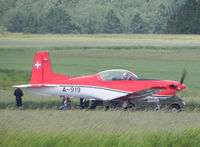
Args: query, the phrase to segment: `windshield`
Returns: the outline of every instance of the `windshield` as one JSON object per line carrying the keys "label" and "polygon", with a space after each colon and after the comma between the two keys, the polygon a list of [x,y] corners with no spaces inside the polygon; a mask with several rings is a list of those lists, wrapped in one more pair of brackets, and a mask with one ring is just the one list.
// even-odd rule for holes
{"label": "windshield", "polygon": [[132,74],[134,79],[135,79],[139,78],[134,74],[129,71],[125,70],[118,69],[120,70],[116,69],[113,69],[115,70],[108,70],[100,72],[99,74],[103,82],[104,81],[112,81],[127,80],[132,80]]}

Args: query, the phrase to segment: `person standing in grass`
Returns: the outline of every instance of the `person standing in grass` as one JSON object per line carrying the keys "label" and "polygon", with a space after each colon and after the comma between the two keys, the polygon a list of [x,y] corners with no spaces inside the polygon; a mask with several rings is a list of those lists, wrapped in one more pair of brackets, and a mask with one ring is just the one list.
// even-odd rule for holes
{"label": "person standing in grass", "polygon": [[16,96],[16,106],[18,107],[22,107],[22,96],[24,95],[22,90],[19,88],[17,88],[14,92],[14,96]]}

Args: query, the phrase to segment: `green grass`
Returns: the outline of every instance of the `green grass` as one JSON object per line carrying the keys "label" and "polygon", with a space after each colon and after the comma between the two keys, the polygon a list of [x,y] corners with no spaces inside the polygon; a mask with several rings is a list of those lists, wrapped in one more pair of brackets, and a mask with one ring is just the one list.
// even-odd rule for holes
{"label": "green grass", "polygon": [[31,72],[23,71],[10,70],[6,70],[0,69],[0,82],[1,80],[0,86],[2,89],[6,89],[11,87],[14,84],[18,84],[29,83],[31,75]]}
{"label": "green grass", "polygon": [[13,40],[17,39],[22,40],[96,40],[109,40],[124,41],[128,41],[132,40],[137,41],[173,41],[190,41],[199,42],[200,38],[200,36],[198,35],[176,35],[164,34],[166,35],[160,34],[136,34],[98,34],[94,35],[82,34],[84,35],[76,34],[67,35],[65,34],[62,35],[58,34],[34,34],[36,35],[30,34],[12,33],[8,33],[4,34],[0,34],[0,40]]}
{"label": "green grass", "polygon": [[[190,110],[192,110],[199,107],[200,91],[199,93],[200,85],[199,87],[200,79],[199,77],[200,73],[200,50],[191,50],[190,45],[186,45],[184,49],[173,49],[171,50],[159,48],[159,42],[157,49],[150,49],[148,47],[143,49],[103,49],[92,49],[96,45],[103,48],[107,48],[108,46],[113,47],[117,42],[114,43],[109,41],[105,42],[106,38],[127,40],[132,39],[147,39],[155,41],[155,40],[159,39],[176,41],[181,38],[187,41],[198,39],[199,36],[191,36],[183,35],[184,36],[175,35],[110,35],[105,36],[101,35],[94,36],[90,35],[26,35],[16,34],[16,36],[9,35],[6,37],[12,37],[15,39],[19,39],[25,37],[23,42],[16,41],[11,43],[7,42],[0,43],[0,48],[4,48],[4,45],[11,46],[11,49],[5,50],[0,50],[0,82],[1,89],[13,90],[10,86],[17,84],[25,84],[29,82],[33,64],[34,54],[37,51],[49,51],[53,70],[54,72],[74,77],[79,76],[94,74],[103,70],[116,68],[117,69],[127,69],[133,72],[140,77],[160,79],[174,80],[179,81],[184,68],[186,69],[188,73],[185,82],[188,88],[184,90],[184,98],[186,102],[189,102]],[[38,46],[42,46],[45,48],[52,48],[50,49],[32,49],[35,43],[32,40],[37,40],[37,37],[44,37],[44,40],[54,38],[54,42],[49,42],[43,43],[42,40],[37,43]],[[37,103],[38,107],[28,105],[26,108],[51,108],[53,104],[44,104],[40,102]],[[71,49],[61,50],[54,49],[53,44],[69,47],[71,43],[73,44]],[[76,42],[61,42],[56,40],[57,37],[63,39],[75,38]],[[91,49],[73,49],[76,46],[84,45],[91,47]],[[15,43],[18,44],[19,51],[14,49]],[[94,42],[88,42],[88,37],[93,39]],[[166,44],[161,44],[162,47],[169,48]],[[99,41],[97,38],[99,37],[103,39]],[[29,43],[29,37],[32,39]],[[2,107],[6,107],[5,103]],[[33,102],[31,98],[30,103]]]}
{"label": "green grass", "polygon": [[157,50],[161,49],[168,50],[194,49],[200,49],[200,35],[130,35],[124,34],[118,35],[114,34],[112,35],[107,34],[91,35],[35,35],[13,34],[7,34],[5,35],[0,35],[0,49],[6,51],[10,51],[12,48],[12,51],[26,51],[27,49],[33,51],[37,51],[42,49],[49,50],[58,50],[81,49],[117,49],[115,50],[124,49],[142,49],[148,50],[146,49]]}
{"label": "green grass", "polygon": [[[175,80],[179,81],[184,68],[187,70],[188,74],[186,78],[185,83],[187,87],[186,91],[190,93],[195,93],[199,94],[200,72],[200,50],[182,50],[178,51],[160,50],[77,50],[55,51],[51,50],[53,51],[49,51],[53,70],[54,72],[75,77],[73,76],[78,76],[94,74],[103,70],[110,69],[125,69],[129,70],[133,72],[140,77],[152,78],[166,80]],[[30,73],[32,69],[34,56],[34,52],[29,51],[25,52],[9,51],[0,51],[0,74],[5,74],[4,70],[5,71],[10,71],[15,70],[11,76],[7,74],[9,81],[12,81],[13,77],[17,72],[24,71]],[[27,81],[29,74],[27,74],[22,81]],[[18,80],[20,85],[22,82]],[[17,82],[13,82],[13,86],[14,84]],[[0,80],[3,81],[3,79]]]}
{"label": "green grass", "polygon": [[[97,50],[93,49],[91,50],[73,50],[59,51],[53,50],[49,51],[53,70],[54,72],[74,77],[79,76],[94,74],[103,70],[112,69],[114,68],[119,69],[127,69],[133,72],[140,77],[143,77],[159,79],[175,80],[179,81],[184,68],[186,69],[188,73],[184,83],[188,86],[183,92],[183,97],[187,105],[187,109],[191,111],[195,109],[200,109],[200,91],[199,93],[200,85],[199,87],[200,79],[199,77],[200,73],[200,50],[183,50],[179,51],[175,50],[107,50]],[[34,56],[35,52],[29,51],[24,52],[12,51],[0,51],[0,77],[1,89],[7,89],[0,100],[1,109],[4,108],[13,108],[15,104],[14,99],[12,94],[9,98],[5,95],[8,91],[12,93],[14,89],[10,86],[17,84],[28,84],[30,77],[30,73],[32,69]],[[26,94],[23,99],[24,99],[24,109],[55,109],[60,105],[58,97],[53,100],[50,98],[28,95]],[[9,101],[4,101],[4,97],[8,100]]]}
{"label": "green grass", "polygon": [[22,111],[0,110],[0,142],[1,146],[151,146],[196,146],[200,145],[199,139],[200,139],[199,120],[200,116],[199,112],[170,113],[156,112],[135,112],[135,113],[119,111],[111,111],[107,112],[99,111],[36,111]]}
{"label": "green grass", "polygon": [[[0,35],[0,146],[146,146],[150,147],[161,146],[200,146],[200,115],[200,94],[199,89],[200,77],[200,54],[199,35],[100,35],[34,35],[12,34]],[[78,104],[78,100],[72,100],[73,108],[69,111],[60,111],[56,110],[61,104],[59,97],[52,97],[33,95],[24,91],[23,102],[23,110],[18,110],[15,106],[15,99],[13,95],[14,90],[11,86],[17,84],[27,84],[29,80],[33,64],[34,53],[38,51],[49,51],[51,60],[52,67],[54,72],[74,77],[78,76],[94,74],[103,70],[116,68],[130,70],[140,77],[174,80],[179,81],[184,68],[186,69],[188,73],[184,83],[188,86],[181,95],[186,103],[186,111],[179,113],[166,113],[165,111],[157,112],[150,111],[146,112],[138,111],[133,112],[115,111],[111,111],[105,112],[101,110],[91,111],[84,111],[77,110]],[[140,41],[138,42],[126,42],[128,41]]]}
{"label": "green grass", "polygon": [[73,146],[78,147],[87,146],[85,147],[97,146],[112,147],[110,146],[117,147],[115,146],[123,147],[125,146],[130,147],[135,146],[142,147],[146,146],[151,147],[156,147],[163,146],[161,147],[178,146],[180,147],[185,146],[198,146],[200,145],[199,141],[200,137],[199,135],[200,131],[198,130],[189,130],[179,134],[172,134],[167,132],[163,132],[144,134],[139,136],[135,134],[135,135],[118,134],[104,135],[95,135],[87,133],[75,133],[60,135],[49,134],[33,133],[27,132],[23,133],[19,132],[15,132],[12,134],[7,133],[3,132],[5,134],[0,133],[2,136],[0,145],[3,146],[20,146],[24,147],[29,146]]}

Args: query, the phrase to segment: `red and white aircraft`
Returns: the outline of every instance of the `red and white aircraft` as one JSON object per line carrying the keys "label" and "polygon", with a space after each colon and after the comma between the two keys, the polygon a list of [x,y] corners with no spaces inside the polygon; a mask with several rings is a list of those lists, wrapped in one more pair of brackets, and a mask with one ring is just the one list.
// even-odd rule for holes
{"label": "red and white aircraft", "polygon": [[53,95],[73,97],[82,98],[88,98],[105,101],[118,100],[128,101],[149,96],[160,98],[167,98],[175,95],[177,91],[180,91],[187,87],[183,83],[185,75],[185,72],[184,72],[180,83],[175,81],[163,80],[142,79],[137,77],[135,74],[129,71],[120,69],[115,69],[103,71],[96,74],[87,76],[79,77],[71,77],[54,73],[52,71],[48,52],[37,52],[35,56],[30,84],[24,85],[16,85],[12,87],[25,88],[30,92],[35,94],[44,95],[49,95],[49,96]]}

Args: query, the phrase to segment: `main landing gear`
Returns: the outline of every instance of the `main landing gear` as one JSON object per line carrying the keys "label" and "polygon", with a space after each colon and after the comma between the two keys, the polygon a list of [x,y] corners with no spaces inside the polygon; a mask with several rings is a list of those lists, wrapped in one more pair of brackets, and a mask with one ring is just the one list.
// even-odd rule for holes
{"label": "main landing gear", "polygon": [[88,100],[84,98],[80,98],[80,108],[83,109],[87,108],[90,109],[95,109],[97,105],[97,101],[95,100]]}

